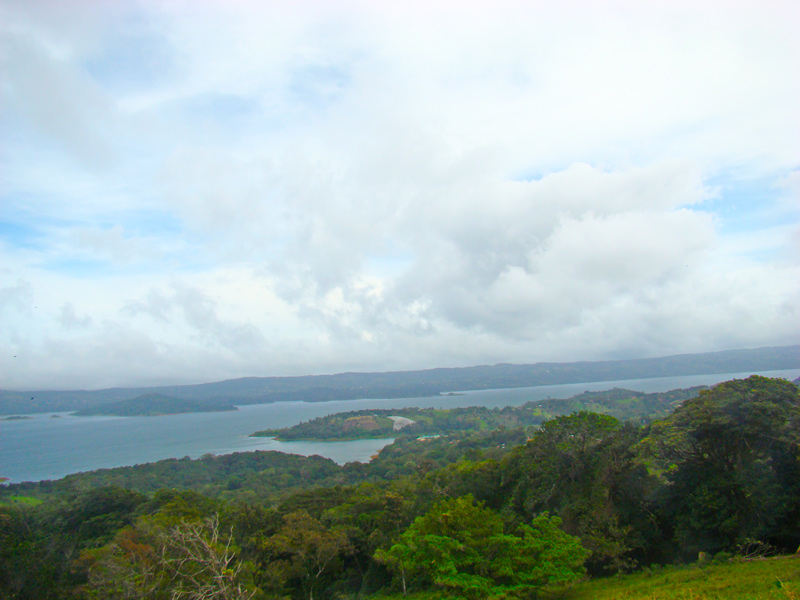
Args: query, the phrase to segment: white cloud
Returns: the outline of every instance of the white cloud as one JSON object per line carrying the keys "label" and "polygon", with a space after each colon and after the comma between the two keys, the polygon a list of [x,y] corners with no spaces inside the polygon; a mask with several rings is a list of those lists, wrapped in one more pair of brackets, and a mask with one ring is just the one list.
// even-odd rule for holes
{"label": "white cloud", "polygon": [[3,27],[4,173],[3,207],[0,338],[18,359],[0,358],[10,387],[81,386],[205,380],[231,376],[408,368],[500,362],[617,358],[796,342],[799,329],[797,167],[800,163],[797,66],[800,13],[795,2],[752,3],[509,2],[413,3],[389,7],[366,2],[294,3],[139,2],[119,6],[100,2],[30,3],[8,0],[0,5]]}
{"label": "white cloud", "polygon": [[65,329],[86,328],[93,322],[90,316],[86,315],[80,317],[76,314],[75,309],[73,304],[68,302],[62,305],[58,320],[60,325]]}
{"label": "white cloud", "polygon": [[[49,54],[33,36],[7,30],[4,34],[3,68],[5,75],[5,91],[9,113],[5,118],[25,119],[28,133],[40,136],[56,144],[57,148],[83,166],[98,170],[110,167],[114,158],[113,146],[108,139],[110,107],[97,86],[77,69],[75,64]],[[22,129],[24,124],[11,129]]]}
{"label": "white cloud", "polygon": [[13,310],[21,312],[30,310],[33,304],[33,294],[32,287],[30,282],[19,278],[15,284],[6,287],[0,288],[0,308],[4,312]]}

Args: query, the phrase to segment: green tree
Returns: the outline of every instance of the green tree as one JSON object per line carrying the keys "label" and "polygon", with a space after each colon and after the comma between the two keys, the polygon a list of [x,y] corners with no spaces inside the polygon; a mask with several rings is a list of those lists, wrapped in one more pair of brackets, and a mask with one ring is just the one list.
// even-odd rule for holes
{"label": "green tree", "polygon": [[158,600],[168,598],[168,589],[169,579],[166,572],[160,568],[157,541],[150,531],[140,523],[133,527],[127,527],[119,531],[112,542],[103,547],[82,552],[76,566],[88,572],[88,583],[84,588],[84,594],[91,600],[134,600],[147,599]]}
{"label": "green tree", "polygon": [[373,560],[373,556],[378,549],[388,549],[411,523],[416,515],[413,510],[413,503],[417,496],[416,490],[406,482],[395,482],[391,485],[363,484],[354,489],[354,493],[339,505],[327,510],[323,516],[324,522],[345,530],[353,548],[353,554],[345,560],[350,571],[346,576],[351,583],[351,589],[356,589],[363,594],[373,593],[388,584],[391,576],[383,565]]}
{"label": "green tree", "polygon": [[517,448],[504,461],[502,467],[503,490],[511,510],[526,521],[545,511],[561,517],[566,532],[580,537],[584,547],[592,553],[587,565],[591,572],[618,571],[631,567],[642,547],[649,544],[644,538],[650,530],[658,531],[650,522],[649,500],[657,483],[637,461],[632,446],[641,438],[638,428],[609,416],[582,411],[545,422],[526,446]]}
{"label": "green tree", "polygon": [[300,589],[309,600],[314,600],[315,595],[322,586],[339,569],[342,558],[352,553],[353,549],[343,528],[339,527],[327,528],[319,521],[304,511],[297,511],[285,515],[283,527],[274,535],[263,541],[262,547],[266,554],[266,568],[268,576],[272,581],[272,589],[277,591],[287,585]]}
{"label": "green tree", "polygon": [[112,538],[118,529],[134,520],[136,510],[147,498],[117,487],[105,487],[89,491],[65,493],[44,503],[38,503],[30,498],[21,498],[6,505],[0,504],[0,593],[19,600],[28,599],[43,600],[60,598],[71,590],[85,583],[86,572],[74,565],[82,550],[102,545]]}
{"label": "green tree", "polygon": [[696,555],[697,551],[715,552],[732,549],[749,539],[756,539],[793,551],[800,542],[800,504],[796,501],[800,494],[800,390],[789,381],[753,376],[746,379],[724,382],[687,401],[668,418],[654,424],[641,444],[641,452],[651,468],[668,482],[663,509],[665,520],[673,523],[675,540],[686,556]]}
{"label": "green tree", "polygon": [[376,552],[376,559],[388,565],[400,580],[404,593],[411,587],[421,588],[434,587],[447,591],[450,596],[473,599],[512,594],[528,594],[545,585],[567,582],[580,576],[586,553],[577,539],[559,529],[560,520],[542,514],[528,526],[522,526],[510,534],[504,533],[504,522],[497,513],[474,503],[472,496],[442,501],[415,521],[391,549]]}

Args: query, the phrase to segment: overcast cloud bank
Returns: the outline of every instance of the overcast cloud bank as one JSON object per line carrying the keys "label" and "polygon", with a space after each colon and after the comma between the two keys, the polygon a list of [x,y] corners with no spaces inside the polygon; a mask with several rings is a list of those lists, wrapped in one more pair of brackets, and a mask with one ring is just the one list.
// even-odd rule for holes
{"label": "overcast cloud bank", "polygon": [[681,3],[576,2],[554,3],[408,3],[391,9],[370,3],[70,2],[0,0],[2,104],[2,185],[0,189],[0,388],[83,388],[201,382],[248,375],[292,375],[522,362],[631,358],[797,343],[800,330],[800,115],[795,107],[800,94],[800,7],[795,2]]}

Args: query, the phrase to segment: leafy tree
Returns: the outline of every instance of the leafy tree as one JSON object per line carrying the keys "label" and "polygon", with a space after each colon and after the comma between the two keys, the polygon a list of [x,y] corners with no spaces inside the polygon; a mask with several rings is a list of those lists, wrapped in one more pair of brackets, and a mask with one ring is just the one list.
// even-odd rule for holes
{"label": "leafy tree", "polygon": [[343,528],[326,528],[316,519],[303,510],[287,514],[284,518],[284,524],[280,531],[263,542],[263,548],[267,557],[266,569],[274,590],[278,590],[288,585],[300,590],[310,600],[314,600],[315,594],[339,567],[342,558],[352,553],[353,549]]}
{"label": "leafy tree", "polygon": [[116,486],[104,486],[81,494],[74,500],[64,514],[64,523],[67,530],[73,533],[80,547],[99,546],[109,541],[119,529],[133,522],[136,510],[146,501],[147,497]]}
{"label": "leafy tree", "polygon": [[135,511],[145,501],[145,497],[117,487],[106,487],[84,492],[68,492],[50,502],[38,504],[34,501],[12,502],[7,505],[0,504],[0,590],[10,598],[42,600],[60,598],[69,591],[85,582],[85,572],[73,564],[82,550],[102,545],[112,538],[117,529],[135,520]]}
{"label": "leafy tree", "polygon": [[119,532],[111,543],[101,548],[84,551],[76,565],[88,572],[88,583],[83,590],[86,596],[92,600],[136,600],[148,598],[157,600],[169,598],[167,588],[169,581],[166,572],[160,569],[157,542],[155,538],[148,529],[140,524],[136,527],[127,527]]}
{"label": "leafy tree", "polygon": [[410,524],[415,516],[414,505],[419,495],[411,482],[403,481],[387,485],[363,484],[355,488],[354,492],[347,500],[325,512],[323,516],[324,522],[344,530],[347,534],[353,549],[353,555],[346,558],[346,562],[350,570],[350,575],[345,577],[352,583],[351,589],[356,589],[361,593],[372,593],[389,583],[390,575],[383,565],[373,560],[373,556],[377,550],[389,548]]}
{"label": "leafy tree", "polygon": [[567,532],[580,537],[584,547],[593,553],[587,565],[591,572],[629,569],[641,548],[649,542],[644,538],[653,527],[650,522],[648,500],[651,496],[655,482],[637,462],[631,448],[639,439],[639,429],[609,416],[595,413],[581,412],[545,422],[525,447],[518,448],[507,457],[502,466],[503,487],[510,509],[526,521],[547,510],[560,517]]}
{"label": "leafy tree", "polygon": [[502,479],[502,472],[499,462],[491,459],[482,460],[479,452],[477,456],[478,460],[462,460],[448,465],[428,475],[429,479],[441,493],[449,497],[457,497],[472,494],[479,502],[485,502],[490,508],[500,508],[504,500],[501,487]]}
{"label": "leafy tree", "polygon": [[503,519],[494,511],[475,504],[471,496],[442,501],[421,517],[417,518],[411,526],[389,550],[376,552],[376,559],[388,565],[399,577],[405,593],[410,586],[423,588],[433,586],[447,591],[452,597],[485,598],[502,594],[527,594],[547,584],[564,583],[580,576],[586,554],[578,540],[559,529],[560,520],[542,514],[529,526],[523,525],[512,534],[505,534]]}
{"label": "leafy tree", "polygon": [[59,574],[59,565],[52,554],[47,551],[31,507],[8,504],[0,506],[0,591],[0,596],[13,599],[24,598],[50,597],[50,590],[55,587]]}
{"label": "leafy tree", "polygon": [[660,473],[667,483],[664,505],[664,520],[672,524],[674,538],[685,554],[692,555],[699,551],[714,552],[731,549],[748,539],[756,539],[793,551],[800,541],[800,504],[796,501],[800,494],[800,390],[789,381],[753,376],[746,379],[729,381],[702,392],[697,398],[687,401],[670,417],[653,425],[640,447],[642,455],[654,471]]}

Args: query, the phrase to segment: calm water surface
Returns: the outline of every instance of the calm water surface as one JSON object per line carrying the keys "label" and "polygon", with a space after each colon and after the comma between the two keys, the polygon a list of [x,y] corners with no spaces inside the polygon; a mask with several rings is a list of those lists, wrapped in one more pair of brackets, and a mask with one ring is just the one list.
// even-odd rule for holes
{"label": "calm water surface", "polygon": [[[392,440],[361,440],[346,442],[278,442],[270,438],[253,438],[247,436],[257,430],[290,426],[317,417],[339,412],[372,408],[434,407],[450,408],[480,405],[490,407],[517,406],[533,400],[570,397],[585,391],[598,391],[619,387],[645,392],[656,392],[699,385],[710,385],[730,379],[747,377],[754,372],[602,382],[494,390],[471,391],[459,396],[440,396],[424,398],[355,400],[314,403],[292,402],[244,406],[237,411],[214,413],[199,413],[154,417],[71,417],[67,413],[30,415],[30,420],[0,421],[0,476],[9,478],[13,482],[55,479],[75,472],[145,463],[167,458],[198,457],[208,453],[219,455],[242,451],[273,450],[303,455],[317,454],[328,457],[341,464],[352,461],[366,461]],[[796,379],[800,374],[798,370],[761,372],[766,376]]]}

